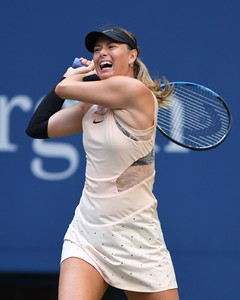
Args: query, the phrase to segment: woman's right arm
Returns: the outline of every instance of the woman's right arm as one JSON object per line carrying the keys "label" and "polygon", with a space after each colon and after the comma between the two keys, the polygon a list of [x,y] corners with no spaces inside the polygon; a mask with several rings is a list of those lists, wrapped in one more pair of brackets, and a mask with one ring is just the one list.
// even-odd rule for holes
{"label": "woman's right arm", "polygon": [[[60,98],[55,92],[55,86],[43,99],[40,104],[37,108],[32,117],[26,129],[26,134],[33,138],[44,139],[48,138],[65,136],[73,134],[82,131],[82,119],[84,115],[91,105],[83,103],[80,103],[68,108],[61,109],[65,99]],[[94,81],[99,79],[95,74],[83,77],[83,81]]]}
{"label": "woman's right arm", "polygon": [[49,138],[59,137],[71,135],[80,132],[82,132],[82,119],[85,114],[87,111],[91,106],[81,102],[71,107],[62,109],[57,112],[50,117],[48,122],[48,126],[47,133]]}
{"label": "woman's right arm", "polygon": [[[73,134],[82,131],[82,119],[84,115],[91,105],[79,102],[80,103],[69,108],[61,109],[63,104],[65,100],[58,96],[55,92],[56,84],[51,91],[45,96],[33,114],[26,129],[26,134],[33,138],[44,139],[48,138],[65,136]],[[79,80],[84,81],[94,81],[99,80],[99,77],[95,74],[93,62],[80,57],[81,62],[86,66],[79,68],[75,69],[71,67],[66,71],[62,80],[75,74],[75,73],[80,75]]]}

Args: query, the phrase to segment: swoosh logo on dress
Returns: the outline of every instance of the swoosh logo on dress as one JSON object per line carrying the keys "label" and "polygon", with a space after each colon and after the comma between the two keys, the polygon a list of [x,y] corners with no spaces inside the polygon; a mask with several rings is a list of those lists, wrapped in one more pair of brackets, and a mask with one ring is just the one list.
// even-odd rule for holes
{"label": "swoosh logo on dress", "polygon": [[93,122],[93,124],[97,124],[103,122],[103,120],[98,120],[94,119]]}

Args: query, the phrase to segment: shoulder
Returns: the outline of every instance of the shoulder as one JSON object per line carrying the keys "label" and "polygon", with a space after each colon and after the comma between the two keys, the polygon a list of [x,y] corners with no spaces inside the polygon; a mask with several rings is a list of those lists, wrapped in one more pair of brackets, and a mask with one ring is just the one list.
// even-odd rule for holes
{"label": "shoulder", "polygon": [[133,99],[147,97],[152,98],[152,94],[148,87],[142,82],[139,80],[131,77],[125,76],[114,76],[107,79],[103,80],[104,81],[116,91],[118,91],[121,95],[125,95],[127,98],[131,98]]}
{"label": "shoulder", "polygon": [[119,78],[123,90],[122,94],[126,93],[127,95],[126,97],[129,101],[125,102],[126,106],[125,106],[120,109],[116,109],[114,113],[125,123],[129,126],[135,129],[140,130],[144,130],[151,127],[154,123],[155,110],[156,106],[156,98],[150,90],[145,84],[138,80],[133,78]]}
{"label": "shoulder", "polygon": [[113,76],[107,79],[103,80],[104,81],[109,84],[118,86],[122,86],[126,88],[126,87],[130,87],[142,89],[148,89],[145,85],[144,83],[139,80],[132,77],[127,76],[117,75],[118,76]]}

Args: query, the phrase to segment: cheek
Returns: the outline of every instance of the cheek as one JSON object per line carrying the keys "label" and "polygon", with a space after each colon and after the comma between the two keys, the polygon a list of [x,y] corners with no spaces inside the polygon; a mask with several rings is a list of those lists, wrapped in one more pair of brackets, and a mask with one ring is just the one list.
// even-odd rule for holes
{"label": "cheek", "polygon": [[94,54],[93,58],[93,62],[96,67],[97,64],[97,60]]}
{"label": "cheek", "polygon": [[128,57],[125,56],[127,55],[122,55],[122,56],[118,58],[117,62],[117,66],[120,67],[125,70],[126,69],[129,67],[129,61]]}
{"label": "cheek", "polygon": [[94,65],[95,72],[96,71],[101,70],[99,65],[98,64],[96,59],[93,59]]}

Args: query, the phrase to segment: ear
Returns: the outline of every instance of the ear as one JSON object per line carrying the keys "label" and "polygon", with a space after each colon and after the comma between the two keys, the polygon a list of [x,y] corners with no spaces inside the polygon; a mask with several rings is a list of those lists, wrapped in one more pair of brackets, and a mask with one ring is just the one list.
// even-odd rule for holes
{"label": "ear", "polygon": [[133,64],[135,61],[137,57],[138,53],[136,49],[132,49],[130,55],[130,57],[129,64]]}

